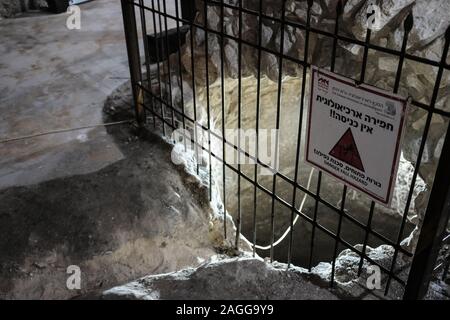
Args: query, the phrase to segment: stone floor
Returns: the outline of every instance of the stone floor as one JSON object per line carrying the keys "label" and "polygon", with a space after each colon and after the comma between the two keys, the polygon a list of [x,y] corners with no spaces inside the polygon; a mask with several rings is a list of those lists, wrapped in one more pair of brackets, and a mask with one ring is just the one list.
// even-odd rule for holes
{"label": "stone floor", "polygon": [[[0,21],[0,93],[0,140],[38,134],[56,130],[87,126],[103,123],[102,108],[104,101],[113,89],[125,81],[128,76],[126,52],[120,9],[120,1],[98,0],[81,5],[81,30],[67,30],[66,25],[67,14],[43,15],[14,19],[5,19]],[[93,172],[102,168],[123,158],[123,154],[106,132],[104,127],[48,135],[5,143],[0,150],[0,187],[4,187],[33,184],[56,178]]]}

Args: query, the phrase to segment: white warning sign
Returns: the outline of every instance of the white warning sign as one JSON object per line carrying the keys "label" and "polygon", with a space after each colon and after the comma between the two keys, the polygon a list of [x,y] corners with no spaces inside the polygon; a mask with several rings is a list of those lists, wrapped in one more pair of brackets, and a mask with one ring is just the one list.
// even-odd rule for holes
{"label": "white warning sign", "polygon": [[400,152],[400,146],[406,111],[406,99],[397,95],[366,85],[357,86],[353,80],[339,76],[333,73],[313,67],[311,80],[312,82],[310,100],[306,149],[306,161],[321,170],[328,173],[348,185],[367,194],[373,199],[381,204],[389,206],[395,182]]}

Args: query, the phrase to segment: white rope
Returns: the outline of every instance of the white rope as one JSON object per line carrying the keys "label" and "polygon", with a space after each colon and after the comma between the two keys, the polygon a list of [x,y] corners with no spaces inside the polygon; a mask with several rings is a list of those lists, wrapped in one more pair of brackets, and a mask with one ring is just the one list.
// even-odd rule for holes
{"label": "white rope", "polygon": [[[254,247],[260,250],[270,250],[272,246],[273,247],[277,246],[278,244],[282,242],[289,233],[291,229],[291,226],[289,226],[281,237],[275,242],[274,242],[273,246],[270,245],[266,246],[262,246],[256,245],[252,243],[252,247]],[[310,187],[311,182],[314,170],[314,168],[312,168],[310,172],[306,188],[309,189]],[[305,193],[299,208],[299,212],[303,213],[302,211],[306,200],[307,194]],[[293,222],[292,227],[295,226],[295,225],[299,218],[299,215],[297,214]]]}
{"label": "white rope", "polygon": [[7,139],[0,140],[0,144],[21,140],[23,140],[32,138],[51,134],[62,133],[80,130],[93,128],[98,127],[110,126],[122,124],[127,123],[134,121],[135,120],[123,120],[121,121],[105,123],[102,123],[90,125],[79,127],[63,129],[59,129],[46,132],[38,133],[30,135],[23,136],[11,138],[5,138]]}

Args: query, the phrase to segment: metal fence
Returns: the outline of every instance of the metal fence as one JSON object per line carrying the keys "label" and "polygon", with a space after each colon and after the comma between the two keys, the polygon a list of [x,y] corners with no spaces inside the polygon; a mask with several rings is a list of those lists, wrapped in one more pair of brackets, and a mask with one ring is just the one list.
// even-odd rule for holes
{"label": "metal fence", "polygon": [[[446,32],[444,48],[440,62],[410,54],[406,51],[409,33],[414,23],[411,13],[403,22],[404,30],[401,50],[392,49],[371,42],[371,30],[367,29],[364,42],[340,33],[341,2],[337,1],[336,16],[332,33],[311,24],[311,9],[314,1],[308,1],[306,23],[286,19],[285,10],[286,1],[279,1],[280,6],[278,15],[269,16],[263,12],[264,1],[260,0],[258,10],[243,6],[243,1],[196,1],[206,17],[203,24],[195,22],[195,1],[175,2],[175,14],[169,13],[164,0],[122,0],[122,6],[136,115],[139,124],[144,127],[147,119],[155,124],[159,122],[165,135],[181,124],[184,128],[190,123],[196,130],[202,130],[208,133],[208,144],[198,146],[210,156],[223,164],[223,198],[227,196],[225,188],[225,168],[238,175],[238,198],[241,180],[252,184],[254,190],[264,192],[272,198],[271,224],[272,229],[270,255],[273,261],[275,204],[288,208],[291,212],[288,257],[287,261],[290,265],[293,245],[309,247],[311,256],[314,248],[314,231],[319,230],[328,236],[330,244],[334,246],[332,261],[331,286],[335,280],[335,261],[341,247],[349,249],[360,257],[359,273],[365,261],[378,266],[385,275],[384,291],[387,295],[393,280],[405,287],[404,299],[424,298],[432,272],[435,267],[440,246],[448,219],[450,207],[450,131],[447,130],[420,235],[415,252],[410,252],[401,246],[408,214],[413,198],[413,194],[433,116],[437,114],[448,120],[450,112],[435,107],[443,74],[450,69],[446,61],[450,40],[450,28]],[[258,183],[256,170],[268,165],[256,157],[254,166],[255,174],[253,178],[243,172],[240,167],[231,165],[223,158],[211,151],[211,136],[221,141],[224,150],[227,145],[248,157],[253,157],[246,150],[210,130],[209,81],[207,61],[202,72],[206,72],[207,118],[206,125],[198,123],[196,110],[192,116],[187,114],[183,107],[183,85],[181,67],[172,75],[173,63],[181,65],[180,46],[190,46],[193,53],[193,28],[203,29],[206,40],[205,55],[208,56],[208,35],[215,35],[222,41],[221,54],[221,75],[223,100],[224,65],[223,40],[229,38],[238,44],[238,123],[241,124],[241,106],[243,93],[240,89],[242,66],[241,52],[244,45],[257,50],[258,64],[257,77],[256,130],[258,130],[259,106],[259,95],[261,83],[261,56],[264,52],[277,56],[279,65],[277,111],[273,116],[276,120],[276,129],[280,127],[280,107],[283,61],[290,61],[302,67],[301,75],[305,80],[311,63],[307,54],[311,33],[328,39],[332,42],[331,51],[322,53],[330,58],[329,69],[335,71],[336,50],[340,41],[361,46],[364,50],[359,79],[353,79],[364,84],[370,49],[398,59],[393,92],[398,92],[405,59],[438,69],[437,75],[429,104],[413,100],[409,104],[425,111],[426,118],[409,191],[402,215],[401,224],[395,241],[375,230],[371,224],[376,204],[371,201],[368,222],[360,222],[345,211],[348,188],[343,186],[340,204],[338,208],[326,200],[321,191],[322,172],[318,174],[317,187],[314,193],[298,182],[301,128],[296,133],[296,157],[294,179],[278,172],[273,177],[272,190]],[[278,51],[262,46],[261,34],[262,20],[280,24],[282,30],[288,26],[298,29],[305,33],[304,57],[293,57],[284,53],[282,37]],[[372,260],[366,252],[369,237],[375,237],[395,249],[390,266],[386,267]],[[364,232],[364,242],[361,250],[356,249],[340,234],[344,218]],[[293,244],[293,221],[296,216],[312,226],[313,234],[310,244]],[[242,38],[242,15],[250,15],[257,18],[258,37],[256,44]],[[319,204],[336,212],[337,230],[331,231],[317,221]],[[239,31],[235,35],[224,32],[224,9],[234,10],[239,20]],[[306,215],[296,207],[296,196],[301,192],[315,200],[314,216]],[[172,76],[177,77],[181,92],[181,108],[173,106],[171,81],[165,81],[161,76],[165,69]],[[399,253],[411,258],[411,266],[408,279],[401,279],[395,269]],[[281,180],[291,186],[294,200],[290,203],[276,193],[276,180]],[[212,6],[220,8],[220,30],[208,28],[208,8]],[[300,104],[300,127],[307,106],[304,105],[307,82],[302,80]],[[238,207],[237,220],[236,247],[239,243],[241,213]],[[140,48],[144,49],[144,61],[147,78],[142,75]],[[201,71],[194,70],[196,56],[191,54],[192,76]],[[192,89],[195,110],[196,85],[193,80]],[[153,27],[154,34],[147,34],[148,23]],[[254,202],[254,225],[256,225],[256,196]],[[211,162],[209,160],[209,180],[211,184]],[[137,15],[143,30],[137,28]],[[256,226],[252,240],[256,245]],[[152,84],[151,78],[157,79],[156,84]],[[167,87],[165,95],[161,87]],[[225,223],[223,233],[227,233]]]}

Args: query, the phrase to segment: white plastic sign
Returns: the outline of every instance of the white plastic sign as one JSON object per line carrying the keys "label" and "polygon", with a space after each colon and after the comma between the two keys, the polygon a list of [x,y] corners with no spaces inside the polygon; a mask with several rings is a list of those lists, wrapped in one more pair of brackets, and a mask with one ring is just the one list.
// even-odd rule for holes
{"label": "white plastic sign", "polygon": [[395,183],[400,153],[400,146],[405,119],[406,105],[406,98],[366,85],[356,85],[354,81],[324,70],[312,67],[310,103],[309,108],[306,150],[306,162],[338,179],[349,186],[361,191],[379,203],[389,207]]}

